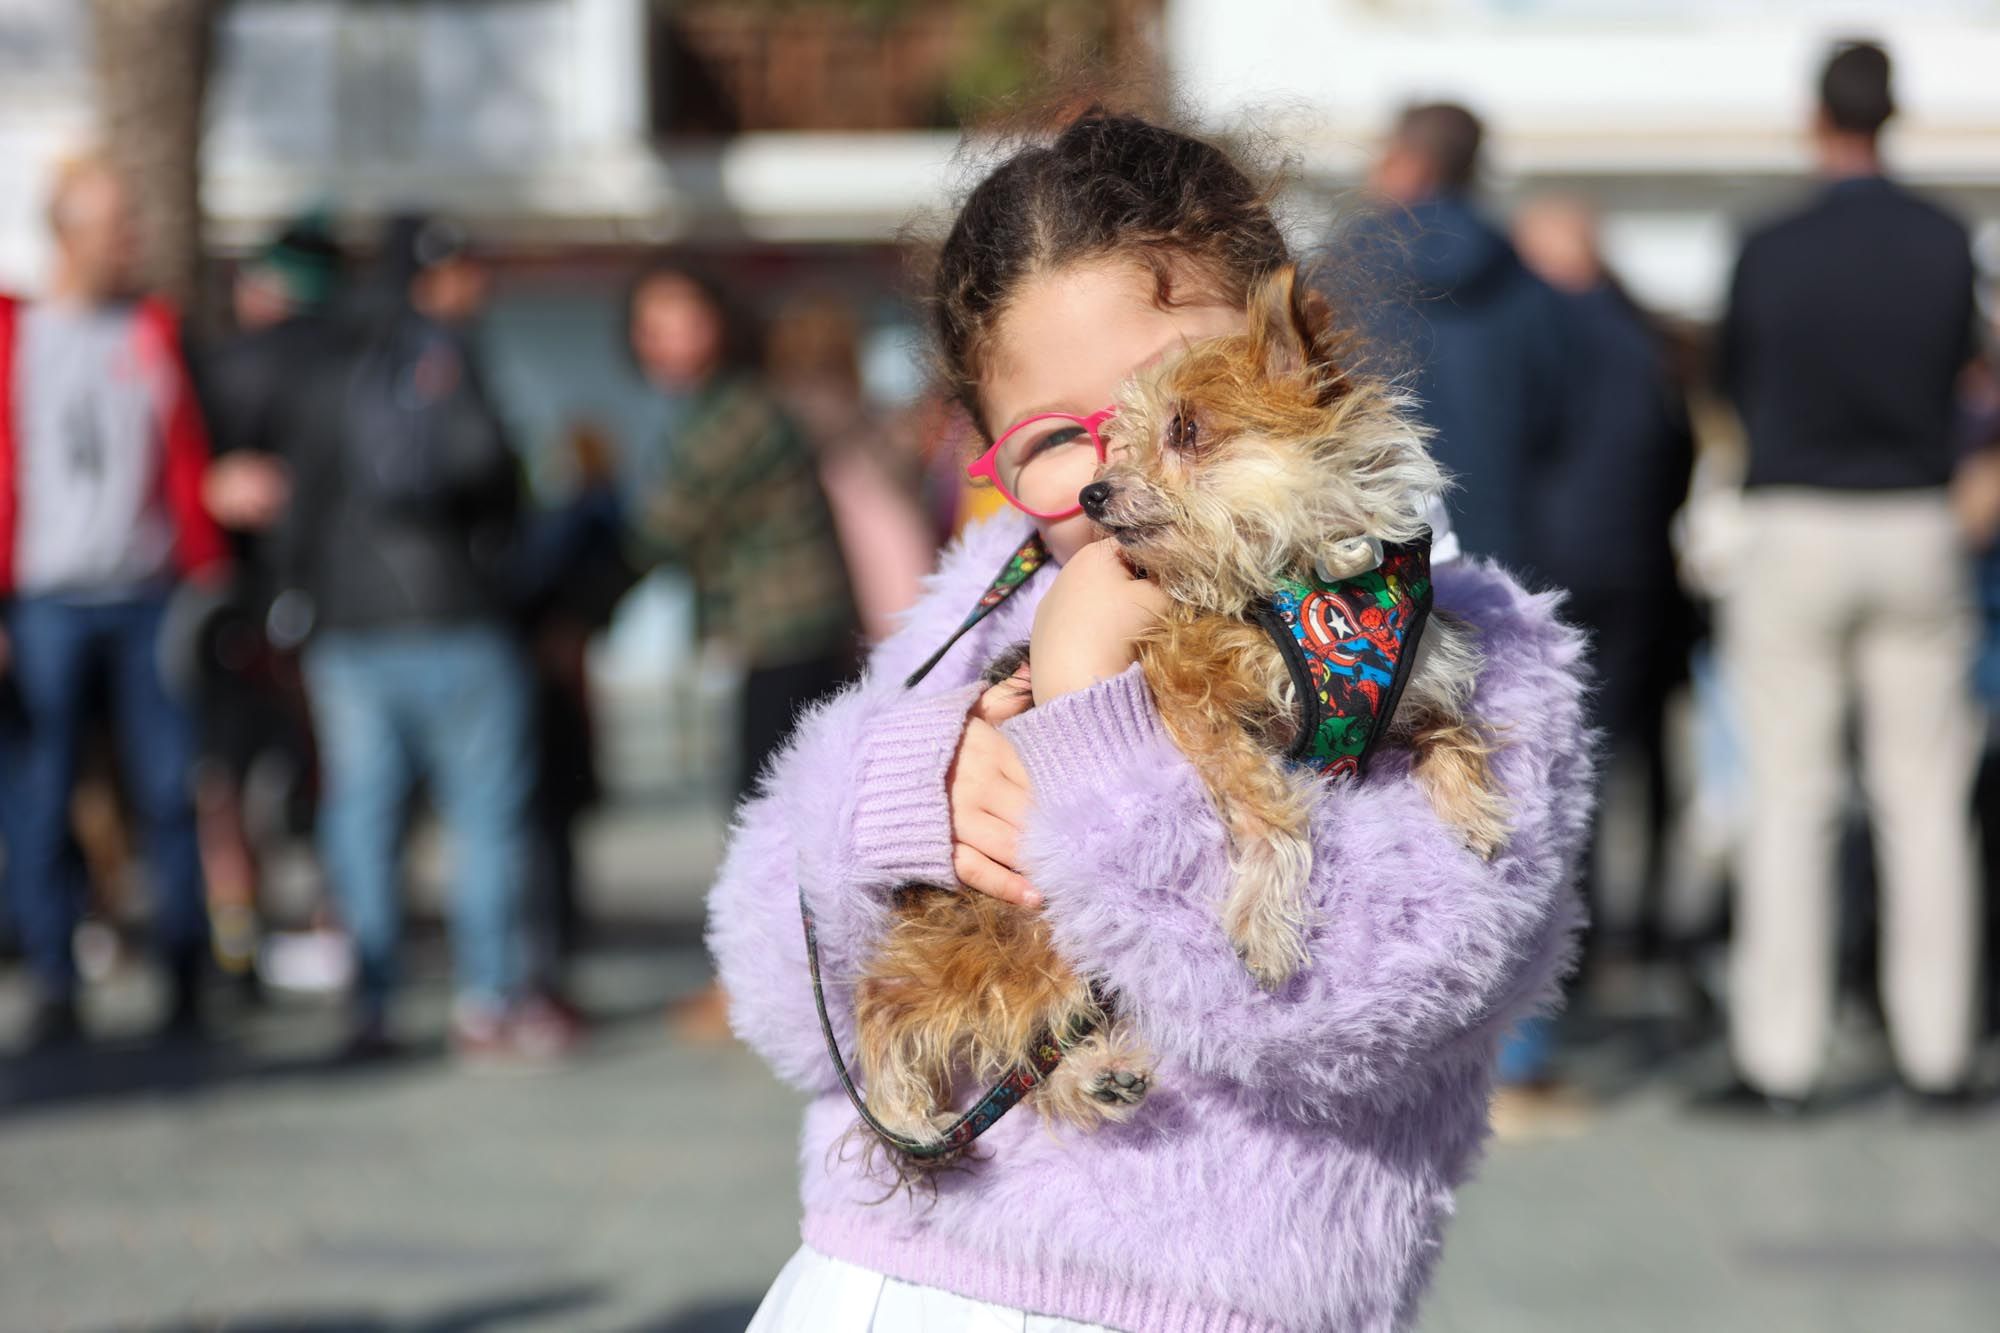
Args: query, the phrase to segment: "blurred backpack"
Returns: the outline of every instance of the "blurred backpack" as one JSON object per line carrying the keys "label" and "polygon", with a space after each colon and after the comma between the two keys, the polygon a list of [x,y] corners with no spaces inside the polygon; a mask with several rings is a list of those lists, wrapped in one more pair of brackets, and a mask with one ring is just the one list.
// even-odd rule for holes
{"label": "blurred backpack", "polygon": [[459,498],[467,480],[487,477],[508,451],[502,428],[474,372],[467,350],[458,335],[420,318],[409,314],[393,322],[362,351],[347,387],[343,456],[345,479],[355,494],[392,509],[444,508]]}

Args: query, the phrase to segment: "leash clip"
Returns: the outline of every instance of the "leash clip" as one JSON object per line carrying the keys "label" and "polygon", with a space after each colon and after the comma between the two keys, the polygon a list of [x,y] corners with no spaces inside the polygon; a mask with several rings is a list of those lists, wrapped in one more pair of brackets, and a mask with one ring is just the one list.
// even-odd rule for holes
{"label": "leash clip", "polygon": [[[1315,558],[1314,570],[1321,583],[1335,583],[1379,568],[1385,559],[1386,549],[1381,539],[1371,536],[1363,536],[1341,540]],[[1336,570],[1329,562],[1330,555],[1343,567]],[[1365,557],[1365,564],[1355,562]]]}

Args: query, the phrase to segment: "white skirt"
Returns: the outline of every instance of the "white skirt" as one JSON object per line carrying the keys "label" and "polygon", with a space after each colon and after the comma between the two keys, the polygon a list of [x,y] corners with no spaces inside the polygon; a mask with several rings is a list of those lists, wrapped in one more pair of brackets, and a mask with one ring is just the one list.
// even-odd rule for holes
{"label": "white skirt", "polygon": [[941,1290],[909,1283],[822,1254],[803,1245],[785,1265],[762,1301],[745,1333],[1113,1333],[1101,1326],[984,1303]]}

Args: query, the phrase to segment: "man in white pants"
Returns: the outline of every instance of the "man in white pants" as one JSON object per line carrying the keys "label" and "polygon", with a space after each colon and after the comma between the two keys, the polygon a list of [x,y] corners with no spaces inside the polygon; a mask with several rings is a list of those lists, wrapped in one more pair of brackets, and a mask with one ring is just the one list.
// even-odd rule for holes
{"label": "man in white pants", "polygon": [[1751,816],[1740,867],[1730,994],[1730,1040],[1744,1094],[1781,1109],[1802,1106],[1820,1081],[1837,995],[1837,855],[1848,708],[1857,705],[1863,780],[1880,860],[1882,992],[1897,1066],[1908,1089],[1923,1099],[1962,1099],[1975,1045],[1981,938],[1970,799],[1983,725],[1969,688],[1975,624],[1967,558],[1948,505],[1955,380],[1974,352],[1974,270],[1963,225],[1883,177],[1876,136],[1891,112],[1888,55],[1867,43],[1839,47],[1826,65],[1814,137],[1823,187],[1809,206],[1752,234],[1740,257],[1723,334],[1723,379],[1748,428],[1747,549],[1724,618],[1725,663],[1738,699],[1750,774]]}

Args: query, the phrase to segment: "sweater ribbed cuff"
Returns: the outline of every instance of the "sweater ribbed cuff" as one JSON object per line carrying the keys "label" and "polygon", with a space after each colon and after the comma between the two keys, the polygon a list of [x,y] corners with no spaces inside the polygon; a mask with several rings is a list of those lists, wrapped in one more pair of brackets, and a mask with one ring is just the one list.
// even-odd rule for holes
{"label": "sweater ribbed cuff", "polygon": [[971,709],[985,687],[978,683],[900,701],[874,720],[862,744],[854,791],[853,846],[857,874],[865,881],[888,887],[909,882],[949,885],[954,882],[950,812],[945,780]]}
{"label": "sweater ribbed cuff", "polygon": [[1014,745],[1040,798],[1067,791],[1107,791],[1122,785],[1133,764],[1157,755],[1162,744],[1172,746],[1140,667],[1135,664],[1119,675],[1038,706],[1002,724],[1000,729]]}

